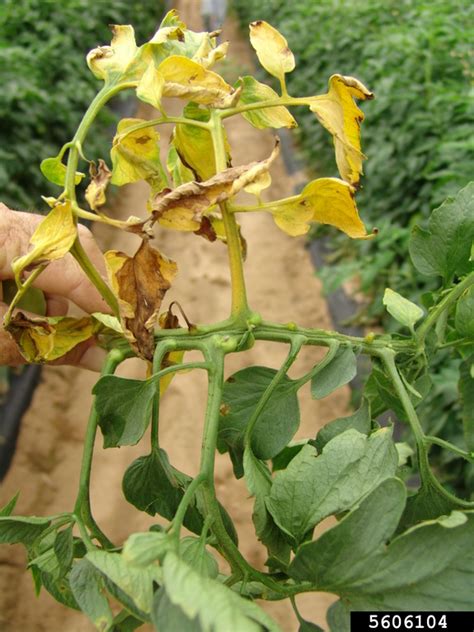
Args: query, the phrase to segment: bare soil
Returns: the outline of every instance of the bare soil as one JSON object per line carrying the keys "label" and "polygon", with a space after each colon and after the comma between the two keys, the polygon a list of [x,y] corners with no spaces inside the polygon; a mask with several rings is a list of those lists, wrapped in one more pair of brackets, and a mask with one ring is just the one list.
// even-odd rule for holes
{"label": "bare soil", "polygon": [[[78,481],[82,444],[96,374],[69,367],[46,367],[30,409],[24,418],[18,448],[10,473],[2,485],[0,502],[5,502],[21,489],[17,510],[22,514],[48,515],[72,509]],[[326,306],[302,238],[291,238],[279,231],[270,217],[263,213],[241,218],[242,228],[248,243],[248,257],[245,265],[250,304],[266,318],[282,322],[292,321],[305,326],[331,328]],[[168,300],[178,299],[193,322],[211,322],[225,318],[229,309],[229,278],[225,246],[219,243],[210,243],[193,235],[161,229],[157,235],[156,246],[179,263],[179,275]],[[25,570],[25,554],[20,546],[0,548],[0,629],[6,632],[90,632],[94,627],[79,613],[67,611],[43,591],[36,599],[31,576]],[[175,466],[191,475],[197,474],[201,432],[206,393],[205,379],[197,371],[176,377],[162,402],[162,442]],[[125,469],[136,457],[148,453],[146,442],[134,447],[103,451],[99,436],[93,470],[92,503],[96,519],[115,542],[122,542],[134,531],[147,529],[154,519],[140,514],[123,499],[121,482]],[[217,458],[217,488],[220,499],[235,520],[243,554],[251,563],[263,567],[265,552],[255,538],[251,521],[252,502],[243,482],[234,480],[229,459],[224,455]],[[259,132],[239,116],[228,120],[227,129],[235,165],[267,157],[275,144],[272,132]],[[348,390],[343,389],[321,401],[312,401],[308,389],[302,389],[300,401],[303,422],[297,436],[314,436],[319,428],[330,420],[347,413]],[[252,350],[228,358],[227,374],[252,364],[278,368],[287,352],[285,345],[258,343]],[[109,212],[115,216],[144,215],[148,192],[146,186],[132,185],[122,189]],[[230,18],[225,24],[224,38],[232,41],[227,72],[253,66],[253,53]],[[303,615],[325,627],[324,613],[334,597],[324,594],[313,594],[297,599]],[[135,238],[98,226],[94,233],[104,250],[113,247],[132,253],[136,245]],[[272,171],[273,187],[271,195],[275,198],[292,195],[295,179],[287,175],[282,160],[278,159]],[[264,604],[286,632],[296,630],[297,623],[289,603]],[[182,16],[191,28],[201,28],[197,1],[183,0],[179,4]],[[315,348],[304,351],[291,373],[298,376],[310,369],[323,353]],[[139,360],[129,360],[121,369],[122,376],[141,377],[145,368]],[[167,131],[161,130],[163,146],[167,144]],[[142,108],[139,116],[151,116],[152,112]],[[173,103],[169,105],[178,112],[179,104]]]}

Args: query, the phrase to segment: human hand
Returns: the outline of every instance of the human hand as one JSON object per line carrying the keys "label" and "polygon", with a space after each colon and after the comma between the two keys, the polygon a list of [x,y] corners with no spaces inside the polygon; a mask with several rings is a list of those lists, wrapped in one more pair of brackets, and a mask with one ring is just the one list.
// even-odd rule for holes
{"label": "human hand", "polygon": [[[51,262],[35,281],[34,286],[42,290],[45,295],[48,316],[66,316],[70,301],[88,313],[100,311],[109,313],[110,309],[93,285],[89,281],[72,255],[67,254],[64,258]],[[29,242],[32,235],[44,216],[12,210],[0,202],[0,280],[14,279],[11,263],[15,257],[24,255],[30,248]],[[52,363],[76,365],[93,370],[99,370],[106,353],[96,345],[93,337],[77,346],[64,356]],[[0,327],[0,365],[17,365],[24,364],[25,360],[19,352],[16,344],[7,331]],[[90,231],[80,224],[79,233],[82,245],[96,268],[105,278],[105,268],[103,256]],[[3,301],[2,286],[0,282],[0,317],[2,321],[8,307]]]}

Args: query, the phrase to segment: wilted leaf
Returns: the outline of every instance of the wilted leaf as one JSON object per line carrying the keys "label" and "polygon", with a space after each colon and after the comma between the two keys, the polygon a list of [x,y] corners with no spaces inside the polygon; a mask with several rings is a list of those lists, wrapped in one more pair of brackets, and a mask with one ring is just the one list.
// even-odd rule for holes
{"label": "wilted leaf", "polygon": [[161,192],[154,198],[151,205],[153,217],[153,221],[157,221],[162,225],[179,230],[190,231],[200,230],[202,213],[211,207],[232,197],[267,171],[278,154],[278,142],[270,157],[265,160],[227,169],[219,173],[208,180],[201,182],[193,181],[182,185],[171,191],[167,190]]}
{"label": "wilted leaf", "polygon": [[[201,181],[206,180],[214,176],[217,172],[215,162],[214,148],[211,135],[208,130],[192,125],[177,124],[173,136],[173,143],[184,166],[191,170],[195,176],[190,179]],[[190,103],[184,108],[183,115],[187,118],[204,122],[208,121],[210,116],[209,111],[201,108],[196,104]],[[228,144],[226,141],[226,148],[228,152]]]}
{"label": "wilted leaf", "polygon": [[68,253],[75,241],[77,234],[77,229],[74,220],[70,202],[66,201],[63,203],[59,204],[53,208],[37,227],[30,240],[33,249],[23,256],[15,259],[12,263],[12,270],[17,277],[23,270],[32,268],[47,262],[61,258]]}
{"label": "wilted leaf", "polygon": [[161,109],[161,103],[165,81],[163,76],[157,69],[153,63],[150,63],[147,67],[138,84],[136,92],[138,98],[147,103],[148,103],[157,109]]}
{"label": "wilted leaf", "polygon": [[177,187],[184,183],[189,182],[195,179],[195,175],[189,168],[185,166],[179,155],[173,142],[171,142],[169,148],[166,165],[168,171],[172,179],[174,186]]}
{"label": "wilted leaf", "polygon": [[323,534],[317,541],[303,544],[288,571],[294,579],[311,581],[317,584],[319,589],[341,595],[346,605],[352,610],[416,611],[429,610],[472,610],[472,603],[474,515],[457,512],[448,517],[444,516],[435,521],[429,521],[409,530],[386,544],[394,532],[404,505],[406,493],[403,483],[391,478],[380,485],[337,525]]}
{"label": "wilted leaf", "polygon": [[80,343],[90,338],[94,333],[94,324],[90,318],[86,317],[78,319],[70,317],[30,318],[21,312],[17,312],[12,318],[6,328],[15,340],[21,353],[28,362],[35,363],[52,361],[63,356]]}
{"label": "wilted leaf", "polygon": [[423,317],[424,312],[420,307],[389,288],[386,287],[383,299],[383,303],[388,311],[396,321],[403,325],[407,326],[410,330],[414,331],[414,326],[419,319]]}
{"label": "wilted leaf", "polygon": [[104,160],[99,159],[97,168],[93,161],[90,166],[90,171],[91,181],[86,190],[85,195],[87,201],[91,209],[95,210],[106,203],[106,197],[105,192],[112,175],[107,165]]}
{"label": "wilted leaf", "polygon": [[333,136],[336,155],[336,162],[342,178],[351,184],[357,186],[362,172],[362,161],[364,157],[361,151],[360,138],[360,124],[364,119],[363,112],[357,107],[354,98],[362,100],[372,99],[374,95],[359,81],[352,77],[336,74],[329,77],[329,91],[324,95],[313,97],[307,100],[311,110],[316,114],[320,122]]}
{"label": "wilted leaf", "polygon": [[326,444],[321,455],[317,455],[315,447],[306,444],[292,460],[286,469],[276,474],[270,496],[266,501],[267,507],[275,520],[276,524],[298,543],[302,542],[315,525],[328,516],[350,509],[362,497],[388,477],[394,476],[398,466],[398,455],[391,437],[391,431],[387,428],[382,428],[368,437],[354,430],[349,430],[337,436]]}
{"label": "wilted leaf", "polygon": [[[260,109],[245,111],[241,112],[242,116],[258,129],[287,127],[288,128],[293,128],[297,126],[296,121],[285,106],[277,106]],[[253,76],[244,76],[241,80],[243,88],[238,105],[252,104],[270,100],[275,100],[279,98],[278,94],[269,86],[259,82]]]}
{"label": "wilted leaf", "polygon": [[354,197],[355,190],[350,184],[335,178],[321,178],[308,183],[301,193],[297,196],[270,203],[266,207],[272,214],[277,225],[291,237],[308,233],[310,221],[334,226],[353,238],[363,238],[367,236],[366,230],[359,216]]}
{"label": "wilted leaf", "polygon": [[[63,163],[61,154],[57,155],[59,156],[44,159],[40,164],[41,173],[51,182],[59,186],[64,186],[67,169]],[[75,184],[79,184],[83,178],[85,174],[76,171],[75,176]]]}
{"label": "wilted leaf", "polygon": [[287,40],[273,27],[264,21],[258,21],[250,23],[250,41],[262,66],[272,75],[283,82],[285,73],[291,72],[295,66],[295,62],[293,54],[288,46]]}
{"label": "wilted leaf", "polygon": [[216,107],[227,107],[232,104],[234,89],[219,75],[205,68],[195,61],[181,55],[172,55],[164,60],[158,67],[158,72],[162,75],[164,82],[163,95],[170,97],[177,97],[189,100],[205,105]]}
{"label": "wilted leaf", "polygon": [[357,372],[357,359],[351,347],[343,346],[334,351],[328,350],[327,354],[319,364],[317,372],[313,376],[311,382],[311,393],[313,398],[318,399],[322,399],[338,388],[348,383],[354,378]]}
{"label": "wilted leaf", "polygon": [[90,51],[87,55],[87,63],[90,69],[96,77],[108,82],[125,74],[131,65],[138,51],[133,27],[129,25],[111,25],[113,36],[110,46],[104,46],[98,47]]}
{"label": "wilted leaf", "polygon": [[113,166],[111,183],[120,186],[125,184],[142,180],[147,181],[155,192],[160,191],[167,183],[167,179],[160,161],[159,140],[159,134],[151,127],[127,133],[127,129],[139,124],[146,122],[142,119],[127,118],[120,121],[117,128],[117,133],[113,141],[113,146],[111,150],[111,157]]}
{"label": "wilted leaf", "polygon": [[104,253],[112,286],[119,300],[119,308],[121,319],[127,338],[140,355],[145,358],[151,360],[153,356],[154,346],[153,333],[158,314],[164,295],[171,285],[177,270],[176,264],[171,260],[166,258],[145,239],[142,243],[133,257],[117,251],[111,251]]}
{"label": "wilted leaf", "polygon": [[212,38],[208,37],[203,39],[201,45],[192,58],[193,60],[201,65],[205,68],[210,68],[217,62],[225,57],[227,53],[229,45],[227,41],[223,42],[217,46],[212,46]]}

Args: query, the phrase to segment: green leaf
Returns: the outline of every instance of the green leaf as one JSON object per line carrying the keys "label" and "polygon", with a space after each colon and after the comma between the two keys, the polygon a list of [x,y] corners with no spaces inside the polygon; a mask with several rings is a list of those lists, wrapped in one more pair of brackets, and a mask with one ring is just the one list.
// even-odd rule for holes
{"label": "green leaf", "polygon": [[217,562],[213,555],[206,550],[205,543],[198,538],[189,536],[182,539],[180,543],[180,558],[184,561],[203,577],[217,578],[219,571]]}
{"label": "green leaf", "polygon": [[157,382],[152,378],[145,380],[133,380],[110,375],[101,378],[93,388],[93,394],[96,395],[95,406],[99,419],[99,424],[104,437],[104,448],[136,444],[142,437],[150,422],[153,402],[157,387]]}
{"label": "green leaf", "polygon": [[291,548],[266,507],[265,500],[270,494],[272,483],[271,475],[266,464],[256,458],[248,446],[244,451],[243,463],[246,483],[249,491],[255,498],[254,510],[252,516],[257,536],[267,548],[270,557],[267,562],[267,566],[286,568],[290,559]]}
{"label": "green leaf", "polygon": [[[290,113],[288,109],[282,106],[252,110],[241,112],[242,116],[258,129],[273,128],[283,128],[281,127],[293,128],[297,126],[296,121]],[[269,86],[259,82],[253,76],[244,76],[240,80],[243,89],[240,96],[239,105],[243,105],[278,99],[279,95]]]}
{"label": "green leaf", "polygon": [[[123,481],[123,490],[126,500],[142,511],[146,512],[152,516],[158,514],[169,520],[173,518],[186,489],[192,479],[171,466],[165,451],[160,449],[146,456],[140,457],[131,464],[125,473]],[[196,501],[192,501],[188,507],[183,524],[195,533],[200,533],[203,525],[202,517],[196,508]]]}
{"label": "green leaf", "polygon": [[423,317],[424,311],[415,304],[389,288],[386,288],[383,299],[383,303],[388,311],[396,321],[403,325],[407,326],[410,330],[414,331],[414,326],[419,319]]}
{"label": "green leaf", "polygon": [[330,606],[327,612],[327,621],[330,628],[330,632],[351,632],[350,627],[350,614],[344,606],[344,605],[340,599]]}
{"label": "green leaf", "polygon": [[457,331],[460,336],[469,338],[470,339],[474,339],[474,286],[470,286],[461,296],[457,302],[455,316],[455,326]]}
{"label": "green leaf", "polygon": [[328,350],[327,355],[320,363],[320,369],[313,377],[311,381],[311,393],[314,399],[322,399],[338,388],[350,382],[355,376],[357,372],[357,364],[356,357],[351,347],[343,347],[336,350],[335,356],[331,356],[331,350]]}
{"label": "green leaf", "polygon": [[423,523],[397,537],[387,547],[386,542],[395,528],[403,506],[405,490],[399,481],[386,481],[335,527],[326,532],[318,541],[304,545],[297,554],[289,572],[296,579],[309,579],[317,582],[319,589],[340,594],[350,608],[356,610],[472,610],[472,584],[474,577],[474,549],[471,544],[474,533],[474,514],[468,514],[463,522],[456,516]]}
{"label": "green leaf", "polygon": [[125,610],[123,610],[113,619],[113,632],[133,632],[139,628],[143,625],[143,621],[138,619],[131,615]]}
{"label": "green leaf", "polygon": [[70,588],[68,575],[56,579],[48,573],[41,572],[41,581],[46,590],[52,595],[54,599],[68,608],[78,610],[80,609]]}
{"label": "green leaf", "polygon": [[169,549],[171,545],[169,536],[163,532],[150,531],[150,532],[132,534],[126,541],[123,547],[122,554],[125,560],[131,564],[139,566],[146,566],[153,562],[162,559],[164,555]]}
{"label": "green leaf", "polygon": [[321,455],[317,456],[316,449],[310,445],[304,446],[300,453],[291,461],[287,469],[276,475],[271,492],[266,504],[277,525],[298,543],[303,541],[314,526],[329,515],[336,514],[349,509],[383,480],[395,474],[398,463],[398,455],[391,437],[391,430],[383,427],[368,437],[354,430],[349,430],[337,436],[326,445]]}
{"label": "green leaf", "polygon": [[[60,153],[58,156],[44,159],[40,164],[40,168],[43,175],[51,182],[59,186],[65,186],[65,179],[67,170],[65,165],[62,162],[62,157]],[[79,184],[86,174],[79,172],[75,172],[75,185]]]}
{"label": "green leaf", "polygon": [[325,445],[336,436],[350,429],[354,429],[363,434],[368,435],[371,428],[371,421],[370,406],[368,400],[364,398],[360,407],[356,412],[349,416],[337,419],[325,425],[318,433],[314,442],[312,442],[317,449],[320,454]]}
{"label": "green leaf", "polygon": [[54,553],[57,559],[59,566],[59,573],[61,577],[67,574],[71,568],[73,560],[74,545],[73,536],[73,532],[72,525],[56,533],[57,534],[54,543]]}
{"label": "green leaf", "polygon": [[97,550],[96,551],[88,552],[85,559],[91,563],[98,571],[107,577],[122,591],[130,598],[138,609],[148,614],[151,610],[153,598],[153,582],[161,583],[161,570],[157,565],[152,565],[145,567],[138,567],[127,562],[121,554],[113,553]]}
{"label": "green leaf", "polygon": [[27,546],[31,545],[51,523],[50,519],[39,517],[3,516],[0,519],[0,543],[7,543],[12,544],[17,543],[21,543]]}
{"label": "green leaf", "polygon": [[[225,630],[239,630],[239,632],[261,632],[264,628],[270,632],[281,632],[280,628],[255,604],[246,600],[216,580],[203,577],[171,551],[165,557],[163,568],[163,585],[168,598],[173,605],[178,607],[190,621],[198,619],[200,628],[188,628],[195,630],[201,629],[205,632],[219,632]],[[154,623],[161,632],[176,632],[178,628],[174,625],[165,626],[163,621],[159,620],[159,607],[157,612],[154,607]]]}
{"label": "green leaf", "polygon": [[91,563],[84,559],[76,563],[71,570],[70,579],[70,586],[73,594],[80,608],[92,622],[98,630],[104,632],[111,629],[113,624],[113,616],[107,599],[104,593],[104,588],[102,576]]}
{"label": "green leaf", "polygon": [[469,261],[474,235],[474,182],[471,182],[454,197],[447,200],[431,214],[427,231],[415,226],[412,230],[409,246],[410,255],[414,264],[418,271],[427,276],[442,276],[447,284],[455,275],[459,276],[469,271],[472,265]]}
{"label": "green leaf", "polygon": [[341,588],[358,579],[367,567],[368,561],[385,548],[385,543],[394,532],[402,514],[406,499],[406,491],[402,482],[394,478],[388,478],[375,488],[344,518],[334,527],[323,533],[318,540],[306,543],[301,546],[288,570],[291,577],[299,581],[309,581],[318,585],[321,589],[341,594]]}
{"label": "green leaf", "polygon": [[19,492],[17,492],[13,498],[4,506],[0,509],[0,517],[6,517],[10,516],[14,509],[18,500],[19,496]]}
{"label": "green leaf", "polygon": [[179,630],[179,632],[202,632],[202,628],[197,618],[191,619],[187,616],[180,607],[173,604],[164,588],[160,588],[155,594],[151,618],[155,628],[161,632],[175,632]]}
{"label": "green leaf", "polygon": [[[243,441],[247,425],[260,399],[278,371],[267,367],[253,366],[241,370],[234,374],[225,382],[222,399],[219,429],[218,447],[221,452],[231,449],[243,450]],[[297,396],[298,383],[285,376],[275,389],[257,421],[253,430],[251,443],[254,454],[260,459],[269,459],[278,454],[292,438],[299,426],[300,420],[299,406]]]}
{"label": "green leaf", "polygon": [[462,416],[464,437],[467,449],[474,452],[474,378],[471,371],[472,366],[474,366],[474,356],[472,356],[461,364],[460,369],[459,390],[461,398],[462,408]]}

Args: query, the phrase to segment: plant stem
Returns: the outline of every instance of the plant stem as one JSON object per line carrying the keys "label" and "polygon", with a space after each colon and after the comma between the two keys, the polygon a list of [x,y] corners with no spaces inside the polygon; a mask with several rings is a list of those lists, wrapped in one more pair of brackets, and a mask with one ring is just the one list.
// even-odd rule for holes
{"label": "plant stem", "polygon": [[[248,306],[243,268],[240,239],[237,225],[234,215],[228,211],[227,203],[221,203],[220,207],[223,219],[226,236],[230,268],[232,292],[231,315],[235,322],[245,323],[250,315],[250,310]],[[211,115],[211,125],[210,129],[214,149],[216,168],[217,172],[225,170],[227,166],[224,137],[224,130],[218,110],[214,110]]]}
{"label": "plant stem", "polygon": [[284,95],[276,99],[245,104],[236,106],[236,107],[220,111],[219,114],[220,118],[223,119],[245,112],[257,109],[261,109],[273,107],[286,106],[308,105],[311,97],[305,98],[306,97],[299,98],[295,98]]}
{"label": "plant stem", "polygon": [[[156,386],[156,393],[153,401],[151,431],[151,446],[153,450],[159,450],[159,421],[160,399],[161,394],[160,389],[160,381]],[[153,375],[160,371],[163,359],[170,350],[175,347],[172,341],[163,340],[156,346],[153,358]]]}
{"label": "plant stem", "polygon": [[[102,532],[96,523],[92,515],[90,501],[90,487],[91,471],[95,438],[97,429],[98,416],[93,403],[85,436],[80,476],[78,494],[74,509],[74,513],[90,530],[93,536],[97,538],[105,548],[114,546]],[[116,350],[112,350],[108,355],[103,367],[101,374],[102,376],[112,374],[123,359],[123,354]]]}
{"label": "plant stem", "polygon": [[21,283],[21,279],[15,278],[18,290],[12,300],[6,313],[5,314],[3,322],[4,327],[8,326],[12,317],[14,309],[18,303],[32,285],[38,276],[42,273],[46,266],[47,265],[42,265],[37,268],[31,272],[31,273],[24,283]]}
{"label": "plant stem", "polygon": [[149,120],[142,123],[139,123],[126,129],[120,136],[121,140],[128,135],[135,132],[152,126],[156,126],[164,124],[177,124],[188,125],[210,130],[210,124],[204,121],[200,121],[183,117],[164,116],[164,117]]}
{"label": "plant stem", "polygon": [[435,444],[456,454],[468,461],[474,464],[474,453],[467,452],[458,447],[453,444],[442,439],[434,436],[426,435],[425,440],[426,445]]}
{"label": "plant stem", "polygon": [[255,409],[247,425],[244,440],[244,445],[249,446],[250,445],[252,433],[261,413],[267,404],[272,394],[285,377],[287,372],[295,360],[301,348],[305,344],[305,339],[303,336],[299,336],[292,339],[289,352],[284,362],[267,387],[259,400]]}
{"label": "plant stem", "polygon": [[300,378],[297,381],[297,387],[300,388],[309,381],[326,366],[332,361],[338,350],[340,346],[340,342],[336,340],[330,340],[328,346],[328,350],[326,354],[322,360],[316,364],[313,368]]}
{"label": "plant stem", "polygon": [[80,241],[79,236],[77,236],[71,251],[71,253],[79,264],[89,279],[96,288],[107,303],[116,317],[120,318],[118,302],[114,294],[90,260]]}
{"label": "plant stem", "polygon": [[445,310],[446,310],[461,296],[463,292],[474,284],[474,272],[472,272],[467,276],[446,295],[432,310],[416,331],[416,338],[419,344],[422,345],[428,333]]}
{"label": "plant stem", "polygon": [[191,482],[187,488],[180,502],[177,510],[172,520],[170,532],[179,540],[181,527],[187,510],[190,503],[193,499],[198,488],[206,479],[204,474],[201,471]]}

